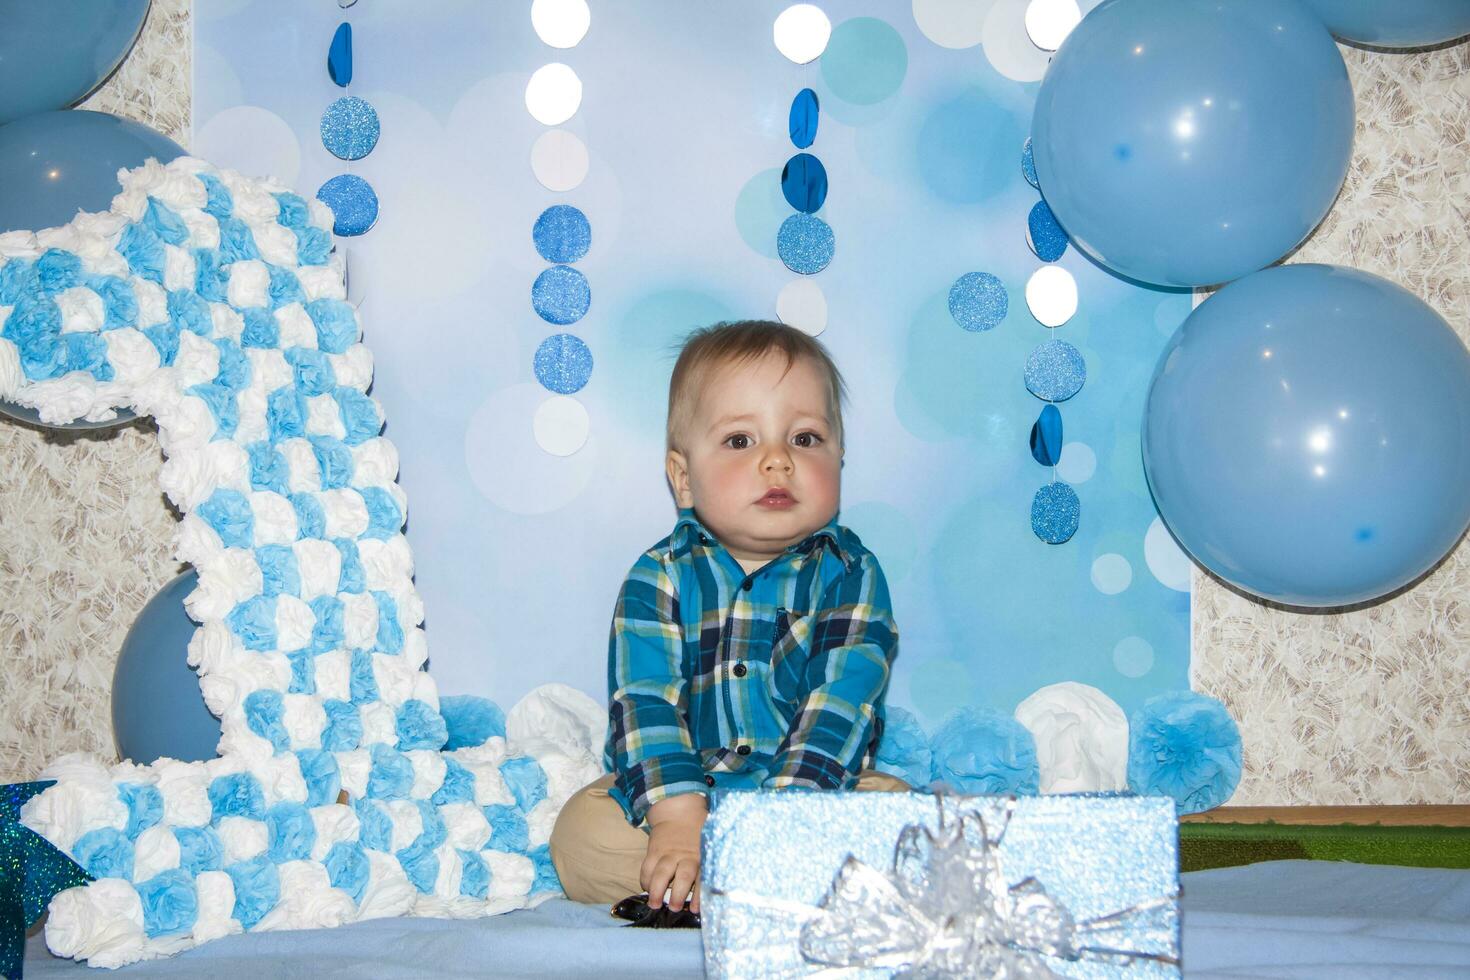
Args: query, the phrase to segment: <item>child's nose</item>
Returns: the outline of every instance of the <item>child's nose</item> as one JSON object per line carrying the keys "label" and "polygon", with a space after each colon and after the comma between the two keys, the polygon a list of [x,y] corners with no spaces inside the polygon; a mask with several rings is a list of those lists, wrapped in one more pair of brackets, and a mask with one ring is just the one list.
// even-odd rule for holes
{"label": "child's nose", "polygon": [[775,471],[790,471],[792,464],[791,457],[783,445],[772,449],[766,454],[762,461],[764,471],[768,472]]}

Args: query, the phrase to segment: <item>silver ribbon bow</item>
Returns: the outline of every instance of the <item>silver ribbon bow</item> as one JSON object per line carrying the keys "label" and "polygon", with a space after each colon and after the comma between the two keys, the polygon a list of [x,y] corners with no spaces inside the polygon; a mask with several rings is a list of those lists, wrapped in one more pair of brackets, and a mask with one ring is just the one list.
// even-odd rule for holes
{"label": "silver ribbon bow", "polygon": [[[887,969],[900,978],[992,977],[1013,980],[1056,977],[1046,959],[1107,961],[1123,966],[1139,960],[1178,965],[1173,955],[1136,948],[1173,949],[1176,917],[1173,894],[1080,922],[1033,877],[1008,886],[999,849],[1017,802],[1008,799],[999,830],[992,838],[981,814],[970,810],[947,824],[942,796],[937,831],[917,824],[904,827],[896,843],[892,871],[886,875],[850,855],[839,870],[826,897],[801,928],[799,950],[808,962],[837,968],[839,974],[851,969]],[[1127,949],[1115,936],[1135,946]]]}

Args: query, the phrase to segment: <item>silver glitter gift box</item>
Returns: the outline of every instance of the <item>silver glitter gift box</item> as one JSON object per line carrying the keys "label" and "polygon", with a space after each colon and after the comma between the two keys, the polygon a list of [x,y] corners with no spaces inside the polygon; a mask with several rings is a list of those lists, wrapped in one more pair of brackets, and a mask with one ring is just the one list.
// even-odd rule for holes
{"label": "silver glitter gift box", "polygon": [[968,797],[919,794],[782,791],[720,793],[704,830],[702,902],[706,974],[724,978],[771,977],[1179,977],[1177,820],[1173,800],[1125,795],[1054,795],[1035,797]]}

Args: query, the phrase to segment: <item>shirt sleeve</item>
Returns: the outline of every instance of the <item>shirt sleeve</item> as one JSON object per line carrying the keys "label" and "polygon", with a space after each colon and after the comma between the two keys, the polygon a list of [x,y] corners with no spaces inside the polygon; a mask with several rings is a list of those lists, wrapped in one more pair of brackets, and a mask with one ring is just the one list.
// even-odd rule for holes
{"label": "shirt sleeve", "polygon": [[857,564],[829,586],[814,626],[811,657],[807,666],[808,690],[777,753],[764,786],[771,788],[794,786],[829,789],[849,788],[856,783],[872,733],[878,708],[886,690],[892,658],[896,654],[898,638],[886,582],[875,557],[866,553]]}
{"label": "shirt sleeve", "polygon": [[681,794],[707,791],[703,769],[688,730],[688,681],[683,672],[683,638],[676,585],[658,556],[649,552],[634,565],[619,594],[611,629],[609,660],[610,717],[606,760],[616,779],[610,795],[619,802],[632,825],[642,825],[649,808],[662,799]]}

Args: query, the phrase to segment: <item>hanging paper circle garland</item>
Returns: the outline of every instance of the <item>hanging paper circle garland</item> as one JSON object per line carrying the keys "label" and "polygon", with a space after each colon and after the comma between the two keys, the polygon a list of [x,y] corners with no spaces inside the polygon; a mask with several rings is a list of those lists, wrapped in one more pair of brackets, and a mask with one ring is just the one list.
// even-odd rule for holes
{"label": "hanging paper circle garland", "polygon": [[544,387],[559,394],[568,395],[575,393],[587,384],[593,368],[593,358],[590,350],[585,343],[575,335],[563,333],[551,336],[540,344],[534,356],[534,370],[537,378]]}
{"label": "hanging paper circle garland", "polygon": [[316,197],[328,205],[334,215],[333,233],[339,236],[350,237],[363,234],[372,228],[378,218],[379,202],[376,193],[367,181],[353,174],[342,174],[330,179],[318,190]]}
{"label": "hanging paper circle garland", "polygon": [[792,143],[800,150],[811,146],[816,137],[819,123],[819,101],[815,92],[810,87],[801,90],[793,100],[789,113],[789,133]]}
{"label": "hanging paper circle garland", "polygon": [[949,291],[948,304],[951,315],[962,328],[971,332],[987,331],[1002,323],[1008,311],[1008,296],[1004,285],[998,277],[986,272],[969,272],[957,279]]}
{"label": "hanging paper circle garland", "polygon": [[1066,234],[1058,223],[1046,202],[1042,200],[1034,205],[1028,216],[1028,235],[1031,246],[1036,255],[1045,262],[1053,262],[1061,258],[1066,250],[1068,242]]}
{"label": "hanging paper circle garland", "polygon": [[584,257],[590,247],[591,237],[590,224],[581,210],[569,205],[555,205],[543,211],[533,226],[533,240],[538,252],[545,260],[555,263],[568,263],[575,262]]}
{"label": "hanging paper circle garland", "polygon": [[1063,544],[1074,535],[1079,525],[1080,515],[1080,502],[1074,490],[1066,483],[1054,482],[1041,487],[1034,496],[1031,511],[1032,528],[1037,537],[1049,544]]}
{"label": "hanging paper circle garland", "polygon": [[558,325],[567,325],[582,319],[590,307],[590,287],[584,275],[570,266],[557,265],[544,270],[532,284],[532,306],[540,317],[550,323]]}
{"label": "hanging paper circle garland", "polygon": [[1072,398],[1083,386],[1086,379],[1086,367],[1084,359],[1076,347],[1064,341],[1050,340],[1036,347],[1027,358],[1025,373],[1026,386],[1035,396],[1049,402],[1059,402]]}
{"label": "hanging paper circle garland", "polygon": [[357,97],[342,97],[330,104],[323,114],[320,125],[320,133],[323,144],[334,156],[346,160],[357,160],[364,157],[373,150],[379,139],[380,125],[377,113],[367,101]]}
{"label": "hanging paper circle garland", "polygon": [[786,201],[799,212],[810,214],[820,210],[826,199],[828,188],[827,174],[820,160],[810,153],[799,153],[792,157],[783,168],[781,176],[781,188]]}
{"label": "hanging paper circle garland", "polygon": [[835,239],[831,228],[822,220],[806,213],[796,213],[787,218],[779,229],[777,243],[778,253],[782,261],[791,271],[810,276],[823,270],[832,260],[835,250]]}
{"label": "hanging paper circle garland", "polygon": [[[324,110],[320,123],[320,136],[324,147],[337,158],[347,161],[359,160],[371,153],[380,138],[380,121],[375,109],[366,100],[350,95],[336,99]],[[333,233],[343,238],[363,235],[374,226],[379,214],[379,201],[375,191],[365,179],[349,172],[331,178],[319,188],[316,197],[328,205],[334,216]],[[343,22],[337,27],[329,46],[327,61],[328,74],[335,84],[345,89],[350,85],[354,72],[351,23]]]}

